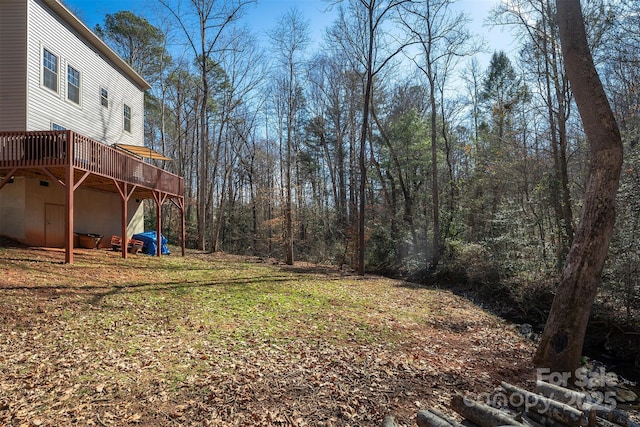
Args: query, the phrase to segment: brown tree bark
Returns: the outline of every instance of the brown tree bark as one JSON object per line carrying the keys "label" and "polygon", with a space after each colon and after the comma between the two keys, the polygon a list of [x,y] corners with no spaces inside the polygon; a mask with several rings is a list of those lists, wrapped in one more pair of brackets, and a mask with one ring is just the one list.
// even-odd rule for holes
{"label": "brown tree bark", "polygon": [[565,66],[590,147],[590,165],[580,222],[571,248],[566,261],[546,325],[534,359],[535,366],[548,368],[553,372],[567,372],[573,374],[579,365],[587,324],[607,254],[615,220],[615,203],[623,157],[620,133],[595,67],[587,42],[585,27],[579,0],[556,0],[557,18]]}
{"label": "brown tree bark", "polygon": [[498,409],[470,399],[467,399],[461,395],[455,395],[450,402],[450,407],[464,418],[469,421],[479,426],[500,426],[523,427],[526,425],[519,422],[509,414]]}
{"label": "brown tree bark", "polygon": [[381,27],[384,21],[385,15],[390,14],[392,10],[411,0],[388,0],[384,2],[377,0],[360,0],[359,2],[365,10],[367,20],[365,37],[366,45],[364,63],[365,67],[363,79],[365,84],[363,101],[362,122],[360,133],[358,163],[358,167],[360,174],[359,190],[358,227],[358,250],[357,271],[359,275],[365,275],[366,212],[367,165],[366,150],[366,143],[369,130],[370,110],[373,91],[374,79],[384,66],[403,49],[404,45],[400,46],[392,53],[387,56],[376,67],[375,58],[377,39],[382,31]]}

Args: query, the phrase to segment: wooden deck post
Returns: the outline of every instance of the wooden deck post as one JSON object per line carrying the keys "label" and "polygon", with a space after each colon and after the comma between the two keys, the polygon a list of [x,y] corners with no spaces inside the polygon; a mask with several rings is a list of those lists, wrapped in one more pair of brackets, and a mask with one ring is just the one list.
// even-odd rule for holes
{"label": "wooden deck post", "polygon": [[[156,241],[157,245],[156,250],[156,256],[160,257],[162,253],[162,220],[161,216],[162,210],[162,201],[158,200],[161,198],[161,193],[158,192],[156,202],[156,225],[157,223],[156,232]],[[154,191],[154,196],[156,195]]]}
{"label": "wooden deck post", "polygon": [[121,242],[122,258],[127,258],[128,246],[127,228],[128,220],[128,202],[137,187],[136,185],[131,185],[125,182],[121,182],[115,179],[113,181],[121,197],[122,206],[121,213],[121,228],[122,238]]}
{"label": "wooden deck post", "polygon": [[156,233],[157,243],[156,254],[159,258],[162,254],[162,219],[161,215],[162,211],[162,206],[159,202],[156,205],[156,210],[157,224]]}
{"label": "wooden deck post", "polygon": [[65,263],[73,264],[74,238],[74,187],[75,189],[74,180],[74,135],[72,131],[67,131],[66,138],[66,177],[65,181],[66,191],[65,201],[66,209],[65,232]]}
{"label": "wooden deck post", "polygon": [[123,193],[121,193],[121,200],[122,204],[121,215],[121,232],[122,236],[121,243],[121,250],[122,258],[125,259],[127,258],[128,248],[127,224],[128,220],[128,202],[129,198],[126,196],[127,192],[127,183],[123,183]]}
{"label": "wooden deck post", "polygon": [[156,205],[156,223],[157,225],[156,230],[157,246],[156,255],[161,257],[162,251],[161,249],[162,245],[162,220],[161,216],[162,210],[162,206],[166,199],[168,195],[165,193],[158,191],[154,191],[153,194]]}

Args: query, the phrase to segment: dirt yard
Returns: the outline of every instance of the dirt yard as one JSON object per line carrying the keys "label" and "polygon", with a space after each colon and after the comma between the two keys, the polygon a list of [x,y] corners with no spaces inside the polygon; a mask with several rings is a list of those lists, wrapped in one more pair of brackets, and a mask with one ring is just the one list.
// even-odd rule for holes
{"label": "dirt yard", "polygon": [[63,251],[0,246],[0,426],[283,426],[379,426],[384,416],[392,413],[401,426],[413,426],[417,410],[433,406],[451,414],[447,406],[453,394],[488,392],[503,380],[531,388],[533,345],[499,319],[447,291],[416,287],[407,283],[372,276],[362,277],[319,266],[299,265],[290,268],[256,259],[195,253],[157,258],[139,254],[123,261],[117,253],[104,250],[77,250],[74,265],[65,265]]}

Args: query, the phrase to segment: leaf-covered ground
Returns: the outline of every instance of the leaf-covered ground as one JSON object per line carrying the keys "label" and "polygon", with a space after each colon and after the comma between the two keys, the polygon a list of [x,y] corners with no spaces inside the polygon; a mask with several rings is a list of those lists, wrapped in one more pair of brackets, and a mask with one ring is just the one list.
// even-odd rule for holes
{"label": "leaf-covered ground", "polygon": [[533,370],[530,364],[533,347],[505,323],[446,290],[419,288],[403,282],[371,276],[361,277],[326,268],[307,265],[287,267],[248,258],[192,253],[186,257],[172,256],[159,258],[139,255],[123,260],[115,252],[100,250],[77,250],[74,265],[63,265],[64,253],[54,250],[0,247],[0,426],[259,426],[379,426],[385,414],[393,414],[400,425],[413,426],[416,410],[430,406],[445,410],[453,393],[490,392],[501,379],[529,387]]}

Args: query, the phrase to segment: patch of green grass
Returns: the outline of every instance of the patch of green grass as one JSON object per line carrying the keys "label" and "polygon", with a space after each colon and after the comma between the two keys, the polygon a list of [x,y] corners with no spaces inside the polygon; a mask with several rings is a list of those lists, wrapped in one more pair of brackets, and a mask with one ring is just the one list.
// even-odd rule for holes
{"label": "patch of green grass", "polygon": [[[504,359],[505,348],[514,340],[500,338],[494,345],[496,351],[484,353],[476,361],[476,340],[492,341],[505,335],[484,330],[492,325],[488,316],[446,291],[417,288],[385,278],[350,275],[326,268],[278,266],[226,255],[198,254],[164,257],[133,256],[125,260],[110,251],[80,251],[73,266],[63,265],[63,252],[13,249],[0,262],[2,298],[0,302],[0,362],[4,363],[0,392],[26,405],[33,414],[45,407],[57,408],[46,425],[68,425],[81,422],[72,417],[98,413],[106,423],[118,419],[150,425],[188,424],[199,425],[226,417],[229,425],[244,425],[257,413],[274,414],[285,408],[294,419],[303,408],[314,408],[308,423],[315,426],[338,414],[356,393],[364,414],[372,412],[388,399],[387,390],[416,390],[416,379],[425,375],[436,383],[450,380],[451,369],[471,367]],[[450,328],[475,322],[482,325],[472,343],[460,343],[461,333]],[[416,400],[423,401],[427,396],[406,395],[392,405],[403,405],[413,415]],[[435,353],[424,346],[428,340],[442,346]],[[14,408],[0,407],[0,417]],[[436,378],[442,370],[448,377]],[[38,282],[30,281],[35,271]]]}
{"label": "patch of green grass", "polygon": [[[285,343],[298,340],[350,345],[366,345],[384,342],[388,345],[402,341],[406,334],[387,318],[387,310],[379,309],[380,299],[402,299],[384,294],[392,291],[388,279],[374,278],[365,281],[356,276],[291,272],[275,266],[207,256],[169,257],[130,257],[127,261],[113,256],[79,259],[73,267],[45,262],[40,275],[43,284],[68,298],[68,303],[58,309],[58,319],[65,324],[61,348],[81,347],[94,352],[114,351],[130,361],[135,369],[142,369],[147,364],[156,363],[158,348],[164,352],[162,363],[172,366],[164,375],[166,381],[174,385],[186,380],[186,372],[192,369],[205,369],[209,361],[265,343]],[[399,323],[411,324],[421,322],[434,311],[428,291],[422,293],[421,311],[398,309],[394,315]]]}

